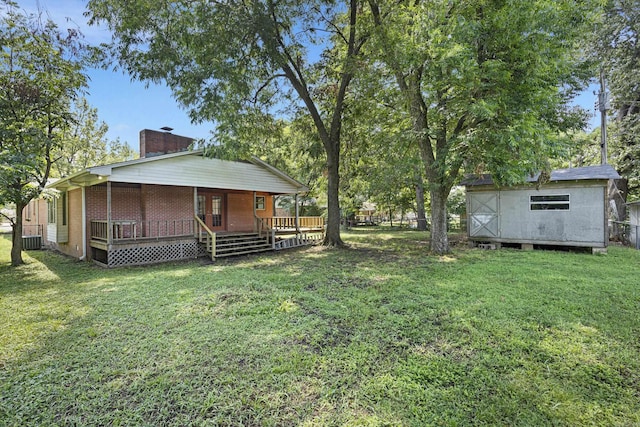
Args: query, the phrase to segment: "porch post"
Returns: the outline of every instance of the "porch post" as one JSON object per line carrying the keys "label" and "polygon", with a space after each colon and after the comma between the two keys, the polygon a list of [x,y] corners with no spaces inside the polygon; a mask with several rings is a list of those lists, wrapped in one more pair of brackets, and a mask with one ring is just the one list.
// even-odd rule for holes
{"label": "porch post", "polygon": [[197,215],[198,204],[197,191],[197,187],[194,187],[193,190],[193,222],[194,225],[193,230],[194,236],[198,237],[198,225],[195,219]]}
{"label": "porch post", "polygon": [[257,232],[258,230],[257,218],[256,205],[256,191],[253,191],[253,208],[254,226],[254,232]]}
{"label": "porch post", "polygon": [[111,225],[112,218],[112,214],[111,201],[112,203],[111,181],[107,181],[107,242],[110,246],[113,242],[112,229],[112,223]]}
{"label": "porch post", "polygon": [[86,187],[83,185],[81,188],[81,213],[82,217],[81,220],[82,234],[81,232],[82,238],[82,255],[81,260],[86,261],[87,259],[87,234],[86,201]]}
{"label": "porch post", "polygon": [[296,232],[298,233],[300,232],[299,221],[299,206],[298,193],[296,193],[295,196],[295,224]]}

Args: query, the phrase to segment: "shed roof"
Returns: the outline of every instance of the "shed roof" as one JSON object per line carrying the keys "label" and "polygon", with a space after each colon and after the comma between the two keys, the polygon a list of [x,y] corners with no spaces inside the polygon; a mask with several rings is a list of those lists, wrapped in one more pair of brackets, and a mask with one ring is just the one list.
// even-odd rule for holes
{"label": "shed roof", "polygon": [[[620,179],[621,177],[610,164],[573,168],[559,169],[552,171],[549,182],[571,181],[590,180],[597,180]],[[471,175],[462,180],[462,185],[468,186],[493,185],[494,183],[490,174],[485,174],[481,175]],[[528,176],[524,182],[532,183],[536,183],[540,174],[538,173],[533,176]]]}
{"label": "shed roof", "polygon": [[206,157],[201,150],[162,155],[106,165],[91,167],[49,185],[50,188],[65,189],[95,185],[106,181],[133,183],[198,187],[237,190],[257,191],[281,194],[289,194],[307,191],[305,186],[281,171],[257,158],[253,158],[249,161],[229,161]]}

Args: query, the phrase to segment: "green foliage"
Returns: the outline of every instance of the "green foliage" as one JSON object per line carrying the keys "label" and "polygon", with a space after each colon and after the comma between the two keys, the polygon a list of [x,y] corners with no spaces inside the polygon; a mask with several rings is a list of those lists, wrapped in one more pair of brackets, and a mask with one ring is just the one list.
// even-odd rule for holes
{"label": "green foliage", "polygon": [[611,162],[623,177],[629,180],[629,194],[634,198],[640,198],[640,77],[638,73],[640,66],[640,47],[638,22],[640,22],[640,5],[637,1],[627,0],[610,0],[606,2],[605,11],[588,45],[593,58],[604,68],[612,98],[612,106],[616,122],[608,131],[610,151],[612,158]]}
{"label": "green foliage", "polygon": [[62,146],[65,132],[74,123],[70,105],[86,85],[86,77],[83,73],[83,47],[79,42],[78,32],[70,29],[65,35],[50,21],[43,23],[34,17],[22,14],[15,3],[5,0],[0,2],[0,110],[0,205],[15,203],[17,215],[14,226],[18,241],[14,241],[12,256],[14,265],[22,263],[19,238],[22,234],[21,217],[22,208],[32,199],[38,196],[46,184],[51,172],[57,150]]}
{"label": "green foliage", "polygon": [[456,249],[450,257],[424,256],[428,235],[420,232],[390,232],[380,228],[343,234],[351,249],[310,248],[211,263],[188,262],[147,267],[106,270],[44,251],[29,252],[28,264],[13,270],[7,266],[9,241],[0,238],[0,386],[0,419],[4,425],[207,425],[322,426],[529,425],[636,425],[640,423],[640,357],[637,350],[640,251],[611,246],[607,255],[536,251]]}
{"label": "green foliage", "polygon": [[317,0],[309,1],[250,1],[239,3],[179,1],[171,2],[122,2],[118,0],[91,0],[87,5],[92,22],[105,22],[114,33],[114,42],[104,48],[108,58],[117,60],[134,78],[149,81],[166,81],[178,101],[188,108],[193,121],[211,120],[216,122],[216,140],[230,150],[243,154],[251,153],[266,139],[278,136],[282,129],[276,117],[294,118],[302,110],[313,125],[314,137],[309,151],[318,140],[324,149],[327,172],[327,243],[340,246],[338,193],[339,183],[338,172],[342,118],[348,86],[357,69],[355,62],[364,40],[356,31],[361,8],[357,0],[347,2]]}
{"label": "green foliage", "polygon": [[548,168],[546,161],[558,151],[557,132],[574,128],[581,123],[582,113],[567,109],[568,101],[586,83],[588,69],[577,53],[578,42],[590,28],[597,10],[595,2],[581,2],[548,0],[500,2],[475,1],[457,2],[431,0],[414,3],[370,0],[376,47],[386,66],[382,71],[393,78],[402,102],[393,104],[409,117],[414,144],[419,148],[430,190],[434,221],[432,249],[438,252],[448,252],[446,237],[446,200],[450,190],[457,182],[463,169],[470,172],[491,172],[498,183],[509,184],[521,182],[527,174]]}
{"label": "green foliage", "polygon": [[71,31],[67,37],[51,22],[43,23],[19,13],[16,5],[10,2],[3,1],[1,6],[0,35],[3,48],[0,54],[0,153],[2,167],[0,171],[0,204],[8,201],[25,203],[38,194],[37,186],[44,187],[54,160],[54,151],[62,145],[63,131],[71,124],[70,104],[81,88],[86,85],[86,77],[81,73],[82,65],[77,55],[77,35]]}
{"label": "green foliage", "polygon": [[127,143],[123,143],[118,140],[114,141],[109,141],[105,138],[109,128],[105,122],[99,121],[97,108],[91,108],[85,98],[80,98],[74,105],[72,112],[73,121],[61,137],[64,142],[55,152],[55,177],[62,177],[67,176],[77,171],[92,166],[130,160],[134,158],[135,153]]}

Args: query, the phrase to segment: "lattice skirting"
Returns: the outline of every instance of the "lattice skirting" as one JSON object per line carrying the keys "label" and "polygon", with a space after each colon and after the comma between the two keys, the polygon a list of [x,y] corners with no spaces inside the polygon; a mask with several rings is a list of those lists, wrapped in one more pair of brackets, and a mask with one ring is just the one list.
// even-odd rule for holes
{"label": "lattice skirting", "polygon": [[148,264],[171,261],[197,258],[201,253],[197,240],[185,240],[162,242],[156,242],[142,243],[136,246],[114,247],[108,252],[108,267],[115,267]]}

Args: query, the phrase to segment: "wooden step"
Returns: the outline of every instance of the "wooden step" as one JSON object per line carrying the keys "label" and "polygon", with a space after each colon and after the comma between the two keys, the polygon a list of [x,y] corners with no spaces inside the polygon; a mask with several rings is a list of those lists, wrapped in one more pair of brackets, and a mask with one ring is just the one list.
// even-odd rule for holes
{"label": "wooden step", "polygon": [[257,253],[269,251],[273,248],[269,247],[257,248],[248,250],[236,251],[225,253],[216,253],[216,258],[221,257],[219,258],[224,257],[235,256],[244,255],[253,253]]}
{"label": "wooden step", "polygon": [[236,233],[228,234],[224,233],[226,234],[216,234],[216,240],[223,240],[244,239],[255,239],[260,237],[261,236],[257,233]]}
{"label": "wooden step", "polygon": [[216,238],[216,241],[220,243],[238,243],[255,241],[258,240],[263,241],[267,240],[258,236],[245,236],[245,237],[223,238]]}
{"label": "wooden step", "polygon": [[241,245],[222,245],[224,246],[216,245],[216,253],[229,252],[255,248],[271,248],[271,245],[263,240],[249,243],[245,243]]}
{"label": "wooden step", "polygon": [[[273,249],[271,244],[267,240],[267,239],[254,232],[246,232],[242,233],[232,233],[216,234],[215,253],[215,257],[227,257],[269,251]],[[211,247],[206,248],[207,252],[211,253]]]}

